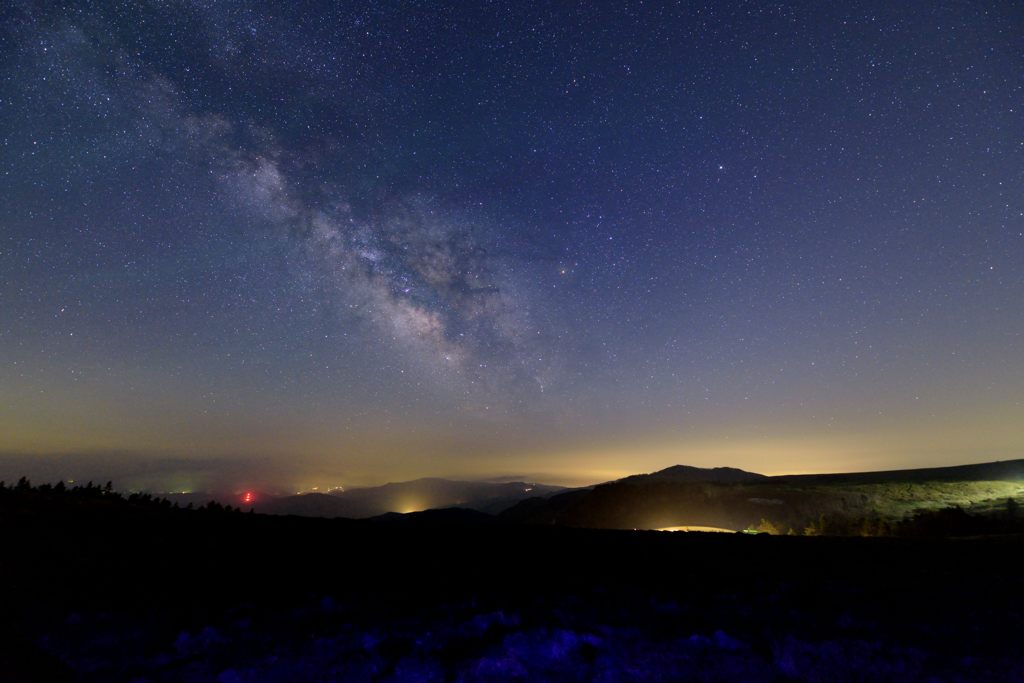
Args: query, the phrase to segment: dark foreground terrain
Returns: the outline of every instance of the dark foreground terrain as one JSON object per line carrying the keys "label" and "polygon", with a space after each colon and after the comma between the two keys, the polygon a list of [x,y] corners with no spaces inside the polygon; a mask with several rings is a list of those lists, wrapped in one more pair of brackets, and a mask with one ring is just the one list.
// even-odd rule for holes
{"label": "dark foreground terrain", "polygon": [[832,538],[614,531],[514,525],[456,513],[373,522],[266,516],[218,510],[180,510],[146,501],[25,492],[0,495],[2,608],[0,612],[0,681],[470,681],[537,680],[945,681],[1024,680],[1024,598],[1018,561],[1024,538],[1014,536],[967,539]]}

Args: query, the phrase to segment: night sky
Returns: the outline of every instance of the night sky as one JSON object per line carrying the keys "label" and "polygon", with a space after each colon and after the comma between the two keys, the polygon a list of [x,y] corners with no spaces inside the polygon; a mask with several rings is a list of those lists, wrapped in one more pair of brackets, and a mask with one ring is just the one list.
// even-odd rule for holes
{"label": "night sky", "polygon": [[315,3],[171,2],[15,3],[0,11],[0,476],[97,477],[166,491],[217,485],[298,487],[378,483],[421,476],[530,477],[557,483],[587,483],[678,464],[735,466],[767,473],[887,469],[1007,459],[1024,455],[1024,10],[1018,2],[545,3],[435,2]]}

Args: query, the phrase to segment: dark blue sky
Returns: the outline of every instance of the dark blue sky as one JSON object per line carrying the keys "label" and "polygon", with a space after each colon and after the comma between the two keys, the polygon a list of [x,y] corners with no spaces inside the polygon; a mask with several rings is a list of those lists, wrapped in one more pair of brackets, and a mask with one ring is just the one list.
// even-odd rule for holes
{"label": "dark blue sky", "polygon": [[0,439],[5,475],[30,466],[63,476],[115,476],[157,487],[363,483],[431,474],[465,476],[527,475],[580,483],[674,464],[731,465],[767,472],[904,467],[1021,456],[1024,429],[1024,8],[1018,3],[887,2],[813,3],[364,3],[108,2],[69,4],[13,2],[0,15]]}

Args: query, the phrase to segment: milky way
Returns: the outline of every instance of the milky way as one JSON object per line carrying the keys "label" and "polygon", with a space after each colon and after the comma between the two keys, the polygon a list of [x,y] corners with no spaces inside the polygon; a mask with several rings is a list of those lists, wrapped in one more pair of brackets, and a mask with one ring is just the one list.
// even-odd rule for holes
{"label": "milky way", "polygon": [[[311,269],[320,294],[374,327],[381,340],[410,350],[419,361],[451,370],[465,381],[490,383],[498,374],[507,381],[529,377],[541,382],[532,369],[528,322],[515,285],[515,278],[478,238],[482,227],[434,206],[429,198],[413,195],[386,201],[368,216],[358,217],[346,199],[345,190],[327,181],[290,178],[285,166],[290,152],[271,142],[242,151],[229,143],[236,127],[220,117],[188,118],[182,122],[188,144],[209,158],[212,172],[220,177],[229,202],[247,215],[287,232],[306,257],[300,267]],[[313,192],[299,190],[300,183],[313,184]]]}
{"label": "milky way", "polygon": [[325,7],[318,3],[8,3],[0,27],[0,451],[4,474],[35,462],[56,475],[100,470],[160,483],[214,475],[259,483],[366,482],[432,474],[467,476],[538,475],[578,483],[675,464],[733,465],[769,472],[899,467],[1019,456],[1024,418],[1024,62],[1019,44],[1024,14],[1018,3],[939,4],[922,2],[642,5],[395,2]]}

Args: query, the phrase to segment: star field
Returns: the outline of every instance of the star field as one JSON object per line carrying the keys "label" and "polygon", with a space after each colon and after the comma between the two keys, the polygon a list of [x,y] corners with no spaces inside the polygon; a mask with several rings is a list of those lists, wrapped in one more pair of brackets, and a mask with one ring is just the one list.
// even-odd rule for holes
{"label": "star field", "polygon": [[0,13],[0,446],[5,461],[60,473],[99,470],[165,487],[213,476],[238,485],[332,481],[364,483],[427,475],[475,476],[532,475],[575,484],[674,464],[729,465],[766,472],[893,468],[1019,457],[1024,436],[1024,59],[1020,47],[1024,11],[1017,3],[567,3],[562,4],[395,2],[345,4],[205,2],[10,3]]}

